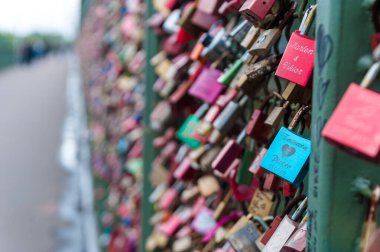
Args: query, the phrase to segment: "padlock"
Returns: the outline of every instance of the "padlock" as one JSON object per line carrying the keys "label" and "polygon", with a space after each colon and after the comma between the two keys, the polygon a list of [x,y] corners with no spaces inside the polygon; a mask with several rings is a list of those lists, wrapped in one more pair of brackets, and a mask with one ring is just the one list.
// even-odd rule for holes
{"label": "padlock", "polygon": [[248,209],[249,213],[253,215],[254,216],[258,216],[262,218],[263,218],[269,215],[271,211],[272,207],[274,203],[274,193],[271,191],[262,191],[264,190],[257,189],[255,192],[253,197],[249,205]]}
{"label": "padlock", "polygon": [[272,28],[274,29],[269,29],[262,32],[258,38],[256,40],[253,45],[250,49],[249,52],[253,55],[265,56],[276,43],[279,39],[281,36],[281,30],[277,28]]}
{"label": "padlock", "polygon": [[359,250],[360,252],[364,252],[368,251],[372,237],[374,236],[377,226],[377,211],[378,205],[380,198],[380,186],[376,185],[372,191],[371,196],[370,202],[367,215],[366,220],[363,226],[362,234],[360,244]]}
{"label": "padlock", "polygon": [[172,111],[170,104],[166,101],[160,101],[156,106],[152,112],[150,116],[150,125],[153,130],[161,130],[167,122],[169,122],[171,117]]}
{"label": "padlock", "polygon": [[177,35],[175,34],[173,34],[167,38],[162,40],[161,44],[162,50],[164,50],[168,55],[173,56],[177,55],[183,52],[186,46],[186,44],[183,44],[177,43]]}
{"label": "padlock", "polygon": [[209,107],[209,105],[205,103],[201,106],[198,109],[193,115],[190,115],[179,129],[176,135],[179,140],[189,146],[190,148],[195,149],[199,147],[201,143],[197,140],[192,137],[192,135],[194,131],[196,126],[200,123],[200,119],[207,111]]}
{"label": "padlock", "polygon": [[298,188],[288,182],[284,181],[283,180],[282,187],[283,191],[283,195],[285,198],[294,197],[295,193],[296,194],[297,189]]}
{"label": "padlock", "polygon": [[182,193],[180,197],[181,202],[185,204],[190,204],[195,202],[196,198],[198,198],[200,193],[199,194],[199,190],[197,186],[189,186],[191,187],[187,187]]}
{"label": "padlock", "polygon": [[213,124],[213,130],[209,138],[209,142],[213,144],[219,143],[223,138],[232,128],[236,122],[236,121],[240,116],[242,112],[243,106],[248,102],[248,98],[247,96],[243,96],[238,102],[234,101],[229,102],[228,104],[220,114]]}
{"label": "padlock", "polygon": [[267,148],[266,147],[262,147],[258,152],[258,153],[255,158],[250,167],[249,166],[249,171],[253,173],[255,176],[259,177],[263,176],[265,171],[260,165],[262,160],[267,152]]}
{"label": "padlock", "polygon": [[173,203],[177,200],[177,196],[183,191],[185,187],[183,183],[177,182],[173,185],[173,186],[167,189],[158,203],[159,208],[163,210],[166,210],[172,207],[173,207]]}
{"label": "padlock", "polygon": [[268,54],[273,46],[275,45],[280,38],[283,29],[292,18],[296,10],[297,4],[293,3],[289,9],[285,14],[283,19],[280,23],[277,28],[273,28],[265,30],[261,33],[250,49],[249,52],[253,55],[264,56]]}
{"label": "padlock", "polygon": [[195,44],[190,54],[190,58],[195,61],[200,59],[201,54],[204,48],[210,44],[212,40],[212,36],[211,35],[207,33],[203,33],[199,38]]}
{"label": "padlock", "polygon": [[245,73],[241,77],[238,83],[237,82],[237,87],[241,90],[247,95],[253,99],[255,98],[257,94],[262,88],[265,83],[264,81],[267,75],[275,71],[276,67],[280,61],[281,56],[277,55],[272,55],[252,65],[250,65],[245,69]]}
{"label": "padlock", "polygon": [[279,177],[272,173],[267,173],[269,174],[266,174],[263,186],[264,191],[265,190],[271,191],[275,191],[279,188],[280,184],[281,181]]}
{"label": "padlock", "polygon": [[231,67],[230,67],[219,77],[218,81],[222,84],[226,86],[229,86],[232,82],[236,76],[240,71],[241,68],[243,67],[244,63],[246,60],[250,55],[247,53],[244,54],[244,55],[233,63]]}
{"label": "padlock", "polygon": [[167,33],[172,34],[176,33],[179,29],[178,21],[179,21],[181,14],[181,10],[177,9],[177,10],[172,11],[168,17],[165,20],[163,24],[163,28]]}
{"label": "padlock", "polygon": [[265,252],[280,252],[283,247],[288,240],[297,228],[300,225],[296,222],[300,219],[307,208],[307,198],[305,198],[301,203],[300,205],[294,213],[290,219],[286,214],[279,225],[267,243],[262,251]]}
{"label": "padlock", "polygon": [[246,127],[246,134],[253,138],[257,141],[261,143],[267,141],[272,130],[272,128],[264,124],[270,104],[271,98],[274,96],[267,96],[263,101],[260,107],[260,108],[254,110],[250,119]]}
{"label": "padlock", "polygon": [[230,189],[224,197],[223,200],[219,203],[214,212],[213,217],[215,220],[219,220],[222,215],[225,211],[231,198],[232,198],[232,192]]}
{"label": "padlock", "polygon": [[219,0],[199,0],[197,4],[197,8],[202,11],[211,15],[217,14],[218,12],[219,7],[221,6],[223,1]]}
{"label": "padlock", "polygon": [[211,106],[207,113],[196,128],[192,136],[203,143],[207,143],[209,135],[210,135],[213,129],[212,124],[217,117],[220,113],[222,109],[221,108],[221,107],[215,104]]}
{"label": "padlock", "polygon": [[211,165],[212,163],[220,152],[221,150],[221,146],[217,145],[216,146],[208,145],[212,148],[209,148],[205,154],[200,158],[200,165],[203,170],[212,170],[212,166]]}
{"label": "padlock", "polygon": [[295,31],[292,35],[286,48],[278,68],[277,67],[276,76],[286,79],[292,82],[302,86],[306,88],[311,81],[314,67],[315,45],[315,40],[309,37],[305,36],[314,18],[316,10],[316,5],[312,5],[306,12],[300,27],[299,31]]}
{"label": "padlock", "polygon": [[224,0],[218,11],[219,14],[223,16],[225,16],[232,12],[235,12],[239,10],[243,4],[244,0]]}
{"label": "padlock", "polygon": [[[236,181],[237,171],[238,170],[234,169],[228,173],[228,180],[231,190],[236,201],[241,202],[247,201],[251,200],[255,192],[260,185],[260,181],[257,177],[253,177],[250,184],[249,185],[239,184]],[[238,158],[236,160],[239,162]]]}
{"label": "padlock", "polygon": [[219,183],[215,177],[211,175],[207,175],[198,179],[197,184],[201,195],[206,198],[220,191],[220,187]]}
{"label": "padlock", "polygon": [[192,240],[190,236],[188,236],[186,237],[180,238],[175,240],[173,243],[172,248],[173,252],[185,252],[192,248]]}
{"label": "padlock", "polygon": [[[242,215],[243,214],[239,211],[233,211],[227,215],[222,217],[210,231],[205,234],[202,240],[203,243],[208,243],[204,249],[201,251],[214,251],[214,249],[213,249],[217,242],[218,243],[219,243],[224,240],[226,233],[224,226],[228,225],[228,224],[236,222]],[[210,243],[214,243],[211,248]]]}
{"label": "padlock", "polygon": [[261,163],[261,167],[287,181],[297,186],[302,182],[308,170],[308,162],[311,151],[311,144],[310,140],[305,138],[297,133],[293,132],[299,122],[302,118],[304,114],[310,110],[310,106],[303,106],[296,114],[288,129],[284,127],[281,128],[269,148],[266,155]]}
{"label": "padlock", "polygon": [[195,37],[198,37],[202,32],[202,30],[198,27],[191,22],[193,21],[191,21],[197,9],[196,6],[195,2],[190,2],[185,5],[181,14],[181,16],[178,23],[180,27],[181,27],[187,31],[190,34]]}
{"label": "padlock", "polygon": [[175,235],[174,234],[182,224],[187,222],[191,217],[191,209],[187,207],[181,207],[177,209],[167,221],[158,225],[157,228],[159,231],[169,236]]}
{"label": "padlock", "polygon": [[[260,251],[256,244],[256,240],[260,237],[261,233],[265,231],[268,227],[266,223],[260,218],[259,217],[255,217],[253,221],[253,222],[248,220],[248,223],[231,235],[228,239],[229,242],[232,246],[236,252],[253,252]],[[258,222],[261,227],[260,231],[256,226],[254,222]]]}
{"label": "padlock", "polygon": [[191,19],[192,24],[193,24],[203,30],[207,30],[218,20],[218,16],[210,14],[198,8],[197,8],[194,13]]}
{"label": "padlock", "polygon": [[162,26],[165,20],[165,18],[162,14],[157,12],[158,13],[153,14],[147,21],[148,26],[154,30],[155,34],[159,36],[164,34],[165,33],[162,28]]}
{"label": "padlock", "polygon": [[225,88],[224,86],[220,84],[217,80],[221,76],[222,72],[218,70],[211,67],[203,69],[202,73],[201,73],[192,86],[189,90],[189,94],[210,104],[214,104],[218,97]]}
{"label": "padlock", "polygon": [[250,28],[253,26],[247,21],[245,20],[241,22],[236,26],[234,28],[229,34],[229,37],[232,38],[233,41],[239,45],[243,40],[250,30]]}
{"label": "padlock", "polygon": [[243,150],[243,146],[246,136],[245,130],[243,130],[239,135],[236,141],[232,139],[228,141],[216,158],[212,163],[212,168],[217,171],[221,174],[224,174],[229,166],[231,165],[234,160],[240,156]]}
{"label": "padlock", "polygon": [[228,40],[225,28],[221,28],[223,29],[218,29],[218,31],[213,38],[210,44],[206,47],[204,49],[202,52],[201,56],[210,62],[214,62],[218,60],[220,57],[229,53],[229,47],[231,47],[231,40]]}
{"label": "padlock", "polygon": [[178,165],[173,174],[174,178],[175,178],[182,181],[188,180],[192,180],[197,175],[198,171],[192,167],[192,161],[190,158],[186,158]]}
{"label": "padlock", "polygon": [[290,102],[295,104],[298,103],[305,104],[305,105],[309,103],[305,102],[307,103],[304,103],[304,94],[306,90],[301,86],[291,82],[289,82],[282,94],[282,97],[286,100]]}
{"label": "padlock", "polygon": [[216,221],[213,218],[213,214],[212,210],[204,206],[198,212],[194,218],[191,224],[192,229],[199,233],[203,235],[205,235],[211,231],[214,227],[216,225]]}
{"label": "padlock", "polygon": [[253,25],[252,25],[249,30],[245,37],[244,38],[241,42],[240,45],[248,50],[249,49],[253,46],[254,42],[256,41],[260,34],[260,28],[256,27]]}
{"label": "padlock", "polygon": [[306,251],[307,239],[307,226],[308,216],[307,213],[301,222],[298,228],[285,244],[281,251],[284,252],[304,252]]}
{"label": "padlock", "polygon": [[254,158],[254,154],[256,145],[256,141],[253,139],[249,137],[248,136],[245,142],[246,142],[246,147],[244,150],[241,160],[241,164],[238,169],[238,172],[236,178],[236,182],[239,184],[244,185],[248,185],[251,183],[253,174],[249,171],[250,164],[251,164]]}
{"label": "padlock", "polygon": [[280,124],[286,114],[289,110],[291,103],[288,101],[283,101],[283,105],[281,106],[277,106],[274,108],[273,109],[268,116],[265,121],[264,124],[273,128],[277,128]]}
{"label": "padlock", "polygon": [[249,20],[254,23],[255,22],[259,20],[263,20],[264,18],[270,11],[276,2],[275,0],[247,0],[242,6],[239,11],[241,14],[243,16]]}
{"label": "padlock", "polygon": [[347,90],[322,131],[322,136],[329,142],[350,153],[376,163],[380,163],[380,125],[377,120],[377,116],[380,112],[380,94],[367,89],[374,81],[379,74],[380,70],[380,62],[376,62],[370,69],[362,81],[360,86],[356,84],[352,83]]}

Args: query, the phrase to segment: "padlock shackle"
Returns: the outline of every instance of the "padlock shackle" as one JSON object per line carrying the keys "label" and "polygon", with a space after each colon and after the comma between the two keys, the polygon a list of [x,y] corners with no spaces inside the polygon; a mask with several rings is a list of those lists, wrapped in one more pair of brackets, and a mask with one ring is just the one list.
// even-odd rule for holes
{"label": "padlock shackle", "polygon": [[380,72],[380,61],[378,61],[373,64],[367,72],[362,81],[360,84],[361,87],[365,88],[369,88],[375,81],[378,77]]}
{"label": "padlock shackle", "polygon": [[292,220],[294,221],[298,221],[299,219],[306,210],[307,208],[307,204],[308,198],[306,197],[301,203],[299,207],[296,210],[291,217]]}
{"label": "padlock shackle", "polygon": [[317,7],[317,3],[316,5],[311,5],[306,11],[304,15],[299,29],[301,35],[306,35],[311,26],[312,22],[313,23],[315,16]]}
{"label": "padlock shackle", "polygon": [[300,195],[299,195],[293,198],[285,208],[281,214],[280,217],[283,218],[288,214],[290,213],[290,212],[298,203],[306,198],[307,197],[302,194]]}
{"label": "padlock shackle", "polygon": [[258,223],[264,230],[265,231],[269,229],[269,227],[267,223],[260,217],[259,216],[255,216],[253,219],[253,221]]}
{"label": "padlock shackle", "polygon": [[288,128],[289,130],[293,131],[301,120],[305,113],[311,110],[311,106],[307,105],[308,106],[302,106],[297,112],[290,124]]}

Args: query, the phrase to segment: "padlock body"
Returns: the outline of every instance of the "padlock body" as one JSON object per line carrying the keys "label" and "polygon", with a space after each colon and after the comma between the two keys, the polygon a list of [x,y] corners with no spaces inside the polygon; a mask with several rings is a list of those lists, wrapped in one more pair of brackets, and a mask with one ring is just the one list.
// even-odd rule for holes
{"label": "padlock body", "polygon": [[306,251],[307,239],[307,223],[303,223],[297,230],[290,238],[286,243],[283,249],[284,252],[304,252]]}
{"label": "padlock body", "polygon": [[262,32],[255,42],[252,47],[249,51],[250,54],[255,55],[263,56],[266,55],[273,46],[278,40],[281,36],[281,30],[276,28],[272,29],[269,29]]}
{"label": "padlock body", "polygon": [[315,46],[315,40],[307,36],[301,35],[299,31],[295,31],[292,35],[286,48],[283,56],[276,72],[276,76],[286,79],[292,82],[302,86],[307,87],[310,82],[312,78],[313,70],[314,66]]}
{"label": "padlock body", "polygon": [[267,231],[264,233],[262,238],[261,239],[261,243],[265,245],[266,245],[282,221],[282,218],[280,216],[276,216],[276,217],[272,222]]}
{"label": "padlock body", "polygon": [[267,148],[262,148],[258,154],[255,158],[253,162],[249,168],[249,171],[253,173],[255,175],[259,177],[263,176],[263,175],[265,171],[266,170],[262,169],[260,165],[263,159],[267,152]]}
{"label": "padlock body", "polygon": [[244,17],[252,22],[258,21],[259,20],[263,20],[265,17],[269,12],[274,5],[276,1],[274,0],[246,0],[242,6],[239,11]]}
{"label": "padlock body", "polygon": [[363,157],[371,161],[378,163],[379,161],[380,139],[380,125],[378,119],[380,112],[380,94],[370,90],[363,88],[356,84],[352,83],[342,98],[322,132],[322,136],[330,142],[343,149],[358,156]]}
{"label": "padlock body", "polygon": [[177,133],[177,138],[182,142],[189,146],[190,148],[195,149],[199,147],[201,143],[201,142],[196,139],[193,138],[192,135],[196,128],[196,126],[200,124],[200,122],[199,118],[195,117],[194,115],[190,115],[179,129]]}
{"label": "padlock body", "polygon": [[236,232],[231,235],[228,240],[236,252],[257,252],[259,251],[255,243],[256,239],[260,237],[260,233],[253,222],[249,221],[245,226]]}
{"label": "padlock body", "polygon": [[308,160],[311,152],[311,141],[286,128],[282,127],[273,141],[261,163],[261,167],[287,181],[297,186],[301,183],[307,171]]}
{"label": "padlock body", "polygon": [[234,140],[229,140],[228,142],[223,148],[216,158],[212,163],[212,168],[223,174],[236,158],[238,158],[241,153],[243,149],[241,145],[239,144]]}
{"label": "padlock body", "polygon": [[205,68],[196,80],[190,89],[189,92],[190,95],[202,100],[210,104],[213,104],[217,99],[221,93],[225,88],[224,86],[220,84],[217,80],[221,76],[222,72],[216,69],[212,68]]}
{"label": "padlock body", "polygon": [[264,125],[266,115],[260,110],[256,109],[253,113],[250,120],[247,125],[246,128],[246,133],[257,141],[266,141],[268,138],[271,131],[271,128],[266,125]]}
{"label": "padlock body", "polygon": [[285,216],[272,236],[262,251],[265,252],[280,252],[283,247],[287,241],[291,236],[297,228],[298,224],[292,220],[287,216]]}
{"label": "padlock body", "polygon": [[272,173],[268,173],[265,178],[264,185],[263,183],[263,188],[264,190],[275,191],[278,189],[280,182],[280,178],[274,174]]}

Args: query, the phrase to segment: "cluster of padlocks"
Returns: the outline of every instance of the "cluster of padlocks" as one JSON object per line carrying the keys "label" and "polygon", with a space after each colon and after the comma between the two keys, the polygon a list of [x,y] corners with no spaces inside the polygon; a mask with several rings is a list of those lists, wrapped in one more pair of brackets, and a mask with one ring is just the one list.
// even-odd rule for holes
{"label": "cluster of padlocks", "polygon": [[[153,87],[160,99],[150,116],[150,128],[163,133],[152,142],[159,153],[153,163],[151,177],[154,188],[149,200],[154,206],[155,212],[150,221],[154,228],[146,244],[147,251],[161,250],[178,252],[189,251],[236,251],[240,252],[259,251],[273,252],[306,250],[308,217],[306,184],[311,148],[310,133],[311,117],[311,100],[315,50],[313,21],[317,10],[317,2],[311,3],[286,0],[201,0],[197,1],[157,0],[152,2],[157,12],[149,19],[148,24],[161,39],[160,52],[150,60],[158,77]],[[360,86],[352,83],[321,133],[327,140],[352,154],[376,163],[380,162],[380,124],[368,119],[380,114],[379,94],[367,89],[379,74],[380,66],[375,49],[374,57],[375,61]],[[361,251],[367,251],[374,229],[374,210],[379,199],[378,189],[374,186],[372,193],[371,209],[363,233]]]}
{"label": "cluster of padlocks", "polygon": [[[92,165],[94,169],[101,244],[109,251],[136,251],[141,240],[141,208],[154,206],[153,216],[148,216],[152,231],[143,246],[146,251],[172,251],[265,252],[306,251],[309,215],[307,191],[309,160],[312,144],[310,138],[314,62],[316,53],[314,20],[317,12],[317,1],[262,0],[152,0],[156,13],[144,22],[146,2],[139,0],[104,0],[97,3],[84,24],[79,48],[82,54],[89,111],[92,146]],[[379,94],[368,89],[380,73],[380,50],[373,36],[373,63],[360,85],[351,84],[321,133],[328,142],[349,153],[374,163],[380,163],[380,124],[371,119],[380,113]],[[157,76],[153,89],[158,99],[150,116],[149,124],[143,127],[144,99],[144,75],[145,55],[143,47],[144,31],[148,26],[160,40],[159,52],[145,63],[152,66]],[[375,218],[376,207],[380,197],[380,187],[369,185],[367,181],[359,179],[355,182],[360,193],[370,199],[370,205],[360,244],[360,251],[380,251],[371,240],[376,229]],[[149,174],[143,174],[143,135],[152,129],[157,135],[151,144],[157,152]],[[149,178],[154,192],[142,192],[142,175]],[[148,194],[150,206],[141,206],[143,193]],[[145,41],[147,46],[154,41]]]}
{"label": "cluster of padlocks", "polygon": [[142,122],[144,106],[144,74],[145,54],[143,49],[144,27],[144,5],[140,0],[118,1],[112,0],[108,1],[99,1],[91,10],[83,26],[78,48],[81,54],[84,77],[84,87],[86,91],[89,115],[89,123],[92,154],[92,165],[94,173],[96,205],[99,227],[100,243],[103,251],[138,251],[141,228],[140,220],[142,172],[143,131]]}

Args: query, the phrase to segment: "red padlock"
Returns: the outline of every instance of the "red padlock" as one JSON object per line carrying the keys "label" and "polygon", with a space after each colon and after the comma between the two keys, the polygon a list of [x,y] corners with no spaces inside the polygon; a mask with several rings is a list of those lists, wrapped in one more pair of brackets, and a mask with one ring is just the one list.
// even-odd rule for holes
{"label": "red padlock", "polygon": [[265,17],[269,12],[276,2],[275,0],[247,0],[242,6],[239,11],[244,17],[252,22],[263,20]]}
{"label": "red padlock", "polygon": [[263,147],[259,152],[255,158],[253,162],[249,168],[249,171],[253,173],[255,175],[259,177],[263,176],[265,171],[260,165],[261,162],[265,155],[267,151],[267,148]]}
{"label": "red padlock", "polygon": [[224,1],[218,0],[200,0],[199,2],[198,0],[197,9],[198,9],[202,11],[211,15],[217,14],[217,12],[219,8],[223,2]]}
{"label": "red padlock", "polygon": [[276,191],[278,189],[280,182],[280,178],[274,174],[272,173],[268,173],[265,178],[264,185],[263,184],[263,189],[272,191]]}
{"label": "red padlock", "polygon": [[270,105],[270,100],[272,96],[268,96],[263,102],[260,108],[259,109],[255,109],[251,117],[251,118],[246,127],[246,134],[250,136],[259,142],[266,142],[272,130],[272,128],[264,124],[265,121],[267,116],[267,111],[263,111],[268,108],[268,105]]}
{"label": "red padlock", "polygon": [[380,113],[380,94],[367,89],[374,81],[380,72],[380,62],[377,62],[371,67],[360,86],[354,83],[351,84],[339,103],[322,132],[322,136],[335,145],[355,155],[376,163],[380,163],[380,125],[377,117]]}
{"label": "red padlock", "polygon": [[311,81],[314,67],[315,45],[315,40],[309,37],[305,36],[312,21],[315,15],[316,7],[315,5],[309,8],[306,13],[300,27],[300,30],[293,32],[276,72],[276,76],[289,80],[290,81],[306,88]]}

